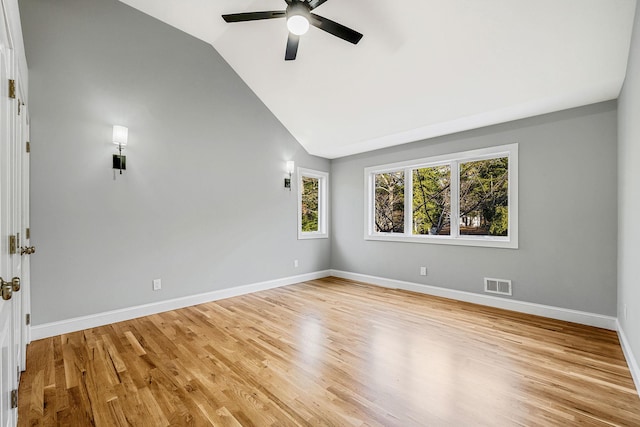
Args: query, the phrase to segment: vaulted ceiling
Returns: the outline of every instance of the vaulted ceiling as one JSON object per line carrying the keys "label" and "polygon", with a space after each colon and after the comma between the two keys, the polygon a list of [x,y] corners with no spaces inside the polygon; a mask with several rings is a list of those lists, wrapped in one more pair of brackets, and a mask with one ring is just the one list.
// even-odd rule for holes
{"label": "vaulted ceiling", "polygon": [[334,158],[616,98],[624,81],[636,0],[408,0],[399,2],[386,0],[329,0],[313,12],[365,34],[359,44],[353,45],[313,27],[301,38],[296,61],[283,61],[288,32],[284,18],[233,24],[225,23],[220,15],[230,13],[286,9],[285,0],[120,0],[125,3],[211,44],[309,153],[328,158]]}

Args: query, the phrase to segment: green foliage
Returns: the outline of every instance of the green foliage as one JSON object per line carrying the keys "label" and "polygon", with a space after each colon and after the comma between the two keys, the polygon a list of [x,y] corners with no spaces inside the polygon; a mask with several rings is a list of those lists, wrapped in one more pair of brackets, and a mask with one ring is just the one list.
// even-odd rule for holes
{"label": "green foliage", "polygon": [[462,235],[470,234],[504,236],[508,235],[508,157],[461,163],[460,168],[460,216],[461,224],[460,231]]}
{"label": "green foliage", "polygon": [[302,191],[301,218],[301,228],[303,232],[318,232],[319,198],[319,178],[303,177],[302,178]]}
{"label": "green foliage", "polygon": [[450,169],[449,165],[430,167],[413,170],[413,234],[450,234],[450,186],[451,182]]}
{"label": "green foliage", "polygon": [[397,172],[381,173],[375,175],[375,220],[376,232],[396,232],[400,233],[404,232],[404,172],[399,171]]}
{"label": "green foliage", "polygon": [[495,210],[495,214],[491,223],[489,230],[489,235],[506,236],[508,232],[508,208],[504,206],[497,206]]}
{"label": "green foliage", "polygon": [[[459,213],[460,235],[480,235],[507,236],[509,229],[508,192],[509,157],[496,158],[459,163]],[[412,234],[417,235],[449,235],[451,231],[451,164],[412,169]],[[374,216],[376,232],[404,233],[404,222],[405,218],[404,205],[405,199],[404,170],[375,174],[375,201]]]}

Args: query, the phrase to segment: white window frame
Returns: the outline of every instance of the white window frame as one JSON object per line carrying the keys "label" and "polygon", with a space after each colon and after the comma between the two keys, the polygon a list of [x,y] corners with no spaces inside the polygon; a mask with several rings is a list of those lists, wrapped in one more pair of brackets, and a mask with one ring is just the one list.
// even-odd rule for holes
{"label": "white window frame", "polygon": [[[370,240],[472,246],[518,249],[518,143],[486,148],[376,166],[364,168],[365,196],[365,205],[364,236],[365,240]],[[509,225],[508,236],[479,236],[459,235],[459,164],[472,161],[484,160],[508,156],[509,167],[508,172],[508,219]],[[451,176],[451,235],[447,236],[435,235],[412,235],[412,214],[413,210],[412,183],[412,169],[437,166],[450,164]],[[404,171],[405,182],[404,233],[382,232],[376,232],[374,220],[375,198],[375,174]]]}
{"label": "white window frame", "polygon": [[[297,210],[298,214],[298,239],[315,239],[328,238],[329,229],[328,212],[328,204],[329,174],[326,172],[297,167],[298,197],[298,206]],[[318,179],[318,231],[312,232],[302,232],[302,195],[303,187],[302,180],[303,176]]]}

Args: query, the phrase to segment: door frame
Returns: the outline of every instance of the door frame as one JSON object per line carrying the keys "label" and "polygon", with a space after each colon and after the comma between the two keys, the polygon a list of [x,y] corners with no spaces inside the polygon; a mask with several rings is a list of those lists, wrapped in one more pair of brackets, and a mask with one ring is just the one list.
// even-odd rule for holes
{"label": "door frame", "polygon": [[[0,276],[5,280],[10,280],[13,276],[13,258],[9,251],[9,237],[14,231],[14,208],[12,204],[13,186],[13,155],[12,148],[15,144],[13,125],[14,120],[13,109],[14,103],[9,95],[9,79],[15,80],[12,43],[6,6],[4,0],[0,4],[0,139],[0,268]],[[11,391],[17,387],[17,366],[14,354],[15,321],[14,316],[14,301],[0,299],[0,422],[3,427],[15,426],[17,419],[17,411],[11,408]]]}

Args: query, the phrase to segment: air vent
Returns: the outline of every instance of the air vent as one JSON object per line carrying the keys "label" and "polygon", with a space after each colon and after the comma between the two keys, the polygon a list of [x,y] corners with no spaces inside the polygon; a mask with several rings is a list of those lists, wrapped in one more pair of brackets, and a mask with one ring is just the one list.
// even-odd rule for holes
{"label": "air vent", "polygon": [[488,278],[484,278],[485,292],[512,296],[512,287],[511,280],[501,279]]}

